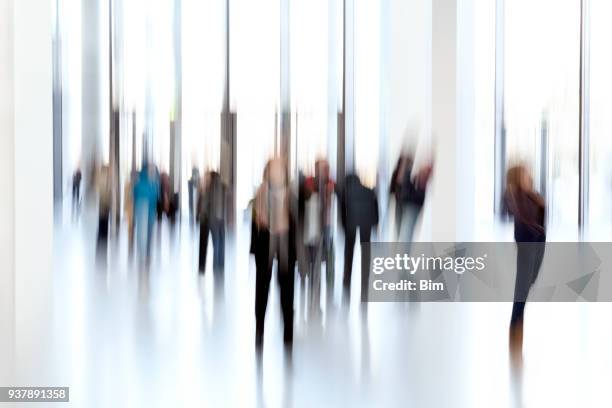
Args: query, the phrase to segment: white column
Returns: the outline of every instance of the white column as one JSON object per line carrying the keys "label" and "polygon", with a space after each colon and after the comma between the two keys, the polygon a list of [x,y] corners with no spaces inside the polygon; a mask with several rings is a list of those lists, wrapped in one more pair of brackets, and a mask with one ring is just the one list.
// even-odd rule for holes
{"label": "white column", "polygon": [[474,172],[473,157],[473,64],[471,16],[472,8],[472,0],[433,0],[432,5],[432,130],[434,141],[435,164],[432,185],[431,233],[433,241],[458,241],[471,239],[473,227]]}
{"label": "white column", "polygon": [[14,186],[15,190],[14,217],[16,333],[17,383],[22,384],[33,384],[42,373],[38,370],[31,372],[30,367],[45,367],[45,360],[50,357],[44,351],[48,343],[52,317],[52,304],[51,300],[53,260],[52,242],[53,236],[53,132],[52,109],[52,3],[47,0],[14,0],[14,40],[13,44],[14,62],[13,80],[14,88]]}
{"label": "white column", "polygon": [[474,237],[475,213],[474,209],[476,164],[475,151],[475,105],[474,50],[474,30],[473,26],[474,6],[474,0],[459,0],[457,19],[457,107],[456,180],[456,193],[457,197],[456,216],[457,221],[456,240],[461,241],[470,240]]}
{"label": "white column", "polygon": [[0,362],[0,384],[8,385],[13,383],[15,337],[15,303],[14,292],[15,284],[14,253],[15,249],[14,240],[15,191],[14,178],[14,112],[13,89],[13,0],[0,0],[0,62],[0,117],[0,184],[2,188],[2,199],[0,199],[0,334]]}
{"label": "white column", "polygon": [[338,58],[342,51],[339,47],[338,37],[342,38],[342,21],[341,17],[342,9],[342,0],[328,0],[328,82],[327,86],[328,92],[328,107],[327,156],[330,164],[331,174],[337,177],[337,156],[338,134],[338,113],[340,112],[341,98],[338,91],[340,78],[338,76]]}
{"label": "white column", "polygon": [[93,159],[99,164],[101,159],[102,139],[102,121],[109,119],[102,116],[103,109],[102,102],[102,70],[106,68],[103,64],[101,53],[105,50],[102,46],[101,12],[102,0],[82,0],[81,7],[82,12],[81,21],[82,51],[81,55],[82,73],[81,102],[82,116],[81,145],[83,181],[85,187],[89,186],[90,167]]}
{"label": "white column", "polygon": [[290,63],[291,59],[290,54],[290,0],[280,0],[280,75],[280,117],[279,124],[280,128],[279,137],[279,153],[285,156],[288,160],[290,170],[294,163],[290,163],[292,158],[291,153],[292,149],[291,144],[291,92]]}
{"label": "white column", "polygon": [[454,241],[456,232],[456,216],[455,209],[457,205],[456,188],[455,181],[457,133],[457,80],[456,76],[457,62],[457,0],[432,0],[432,131],[434,140],[435,158],[434,176],[432,182],[432,239],[438,241]]}
{"label": "white column", "polygon": [[344,0],[344,93],[343,97],[344,127],[344,166],[346,174],[350,173],[355,171],[355,148],[354,144],[355,126],[355,45],[354,41],[355,33],[355,0]]}

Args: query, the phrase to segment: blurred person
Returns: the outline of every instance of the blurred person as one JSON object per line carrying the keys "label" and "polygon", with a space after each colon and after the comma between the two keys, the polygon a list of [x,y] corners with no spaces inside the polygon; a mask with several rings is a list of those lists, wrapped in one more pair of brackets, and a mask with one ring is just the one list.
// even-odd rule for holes
{"label": "blurred person", "polygon": [[524,165],[514,165],[507,172],[507,185],[505,193],[505,202],[508,210],[514,219],[514,236],[517,246],[517,270],[515,283],[514,300],[510,324],[510,346],[517,356],[522,354],[523,332],[523,321],[525,305],[530,290],[537,278],[544,254],[546,238],[545,219],[545,202],[541,195],[536,192],[533,187],[533,182],[528,170]]}
{"label": "blurred person", "polygon": [[150,258],[151,244],[154,223],[156,218],[157,204],[159,196],[159,184],[155,174],[155,170],[152,165],[145,163],[142,168],[139,174],[133,190],[134,210],[134,222],[138,248],[140,253],[144,257],[147,262]]}
{"label": "blurred person", "polygon": [[297,192],[297,205],[296,240],[296,258],[298,266],[298,274],[300,282],[300,305],[299,309],[302,313],[303,320],[306,320],[306,311],[307,307],[306,292],[306,282],[308,275],[308,260],[306,255],[305,234],[305,211],[306,203],[305,184],[306,176],[301,169],[298,171]]}
{"label": "blurred person", "polygon": [[215,171],[209,171],[205,177],[205,185],[200,190],[198,197],[198,212],[197,217],[200,224],[199,255],[199,271],[201,275],[205,272],[208,241],[209,233],[212,237],[213,251],[213,270],[216,284],[221,285],[223,282],[223,274],[225,246],[225,227],[227,203],[227,190],[223,182],[219,173]]}
{"label": "blurred person", "polygon": [[405,173],[412,168],[412,156],[404,153],[402,153],[399,157],[392,173],[390,182],[389,195],[394,199],[395,205],[395,225],[396,229],[395,233],[398,238],[400,233],[402,214],[403,214],[402,207],[401,188]]}
{"label": "blurred person", "polygon": [[334,283],[333,246],[331,232],[331,208],[335,184],[330,175],[329,163],[324,159],[320,159],[315,162],[315,177],[307,177],[304,181],[304,236],[306,265],[310,286],[310,306],[314,315],[320,314],[321,267],[322,262],[326,262],[327,297],[328,304],[331,304]]}
{"label": "blurred person", "polygon": [[86,188],[85,193],[88,200],[94,201],[96,199],[92,197],[96,191],[97,187],[97,178],[99,173],[99,169],[98,162],[95,156],[93,156],[90,161],[88,168],[86,168]]}
{"label": "blurred person", "polygon": [[197,215],[194,210],[196,199],[197,194],[200,184],[200,176],[198,168],[194,165],[192,168],[192,173],[190,178],[188,181],[189,210],[190,223],[194,221]]}
{"label": "blurred person", "polygon": [[80,193],[82,178],[82,174],[80,168],[81,167],[77,167],[73,175],[72,180],[72,206],[73,214],[76,214],[78,212],[80,204]]}
{"label": "blurred person", "polygon": [[165,214],[169,217],[170,211],[171,198],[170,183],[170,178],[167,172],[165,171],[160,173],[159,180],[159,185],[160,189],[159,193],[159,197],[157,205],[157,215],[158,221],[161,221],[162,215]]}
{"label": "blurred person", "polygon": [[99,170],[96,179],[96,183],[98,194],[98,199],[99,203],[98,210],[99,215],[98,220],[98,245],[106,245],[108,239],[109,223],[112,195],[112,191],[110,169],[108,165],[103,165]]}
{"label": "blurred person", "polygon": [[345,302],[349,305],[353,257],[357,230],[359,230],[361,249],[361,301],[366,303],[369,283],[370,249],[366,244],[370,244],[371,231],[378,223],[379,218],[377,197],[374,191],[364,186],[356,174],[348,174],[345,179],[340,195],[341,222],[345,232],[345,239],[343,289]]}
{"label": "blurred person", "polygon": [[263,341],[266,312],[274,258],[277,262],[277,276],[280,290],[281,306],[284,323],[284,344],[290,347],[293,342],[294,267],[296,258],[295,241],[295,226],[292,196],[288,181],[288,171],[286,163],[282,158],[275,158],[266,163],[262,182],[255,195],[253,202],[250,253],[255,255],[256,269],[256,285],[255,304],[256,326],[256,348],[261,349]]}
{"label": "blurred person", "polygon": [[396,233],[400,242],[412,242],[414,238],[414,230],[424,204],[427,185],[431,174],[432,168],[431,164],[424,166],[417,172],[414,171],[414,160],[411,154],[402,154],[399,158],[391,178],[390,193],[395,199],[396,218]]}
{"label": "blurred person", "polygon": [[136,182],[138,178],[138,174],[135,170],[131,172],[130,177],[126,180],[124,190],[124,214],[125,214],[128,232],[128,249],[130,254],[133,254],[134,238],[134,187]]}

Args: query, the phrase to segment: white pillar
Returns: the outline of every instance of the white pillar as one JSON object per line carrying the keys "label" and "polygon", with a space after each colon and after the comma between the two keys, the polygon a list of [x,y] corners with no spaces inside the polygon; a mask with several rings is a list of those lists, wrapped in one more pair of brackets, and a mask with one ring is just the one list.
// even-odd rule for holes
{"label": "white pillar", "polygon": [[433,0],[432,5],[432,131],[434,139],[435,159],[431,221],[432,241],[458,241],[471,240],[474,221],[473,210],[474,189],[473,140],[473,53],[471,20],[472,0]]}
{"label": "white pillar", "polygon": [[45,360],[50,357],[44,351],[49,341],[49,332],[52,320],[52,304],[51,300],[53,260],[52,242],[53,236],[53,131],[52,108],[52,3],[47,0],[14,0],[13,7],[14,46],[13,50],[14,130],[14,214],[16,338],[17,382],[21,384],[33,384],[37,379],[30,374],[41,374],[39,370],[33,371],[31,367],[45,367]]}
{"label": "white pillar", "polygon": [[355,0],[344,0],[344,92],[343,99],[344,125],[344,164],[345,174],[351,173],[355,171],[355,90]]}
{"label": "white pillar", "polygon": [[434,140],[435,156],[435,164],[432,191],[432,239],[436,241],[454,241],[456,230],[455,209],[457,205],[456,188],[455,182],[457,127],[457,82],[456,78],[457,58],[456,37],[457,19],[457,0],[432,0],[432,131]]}
{"label": "white pillar", "polygon": [[103,42],[101,37],[102,31],[101,24],[102,0],[82,0],[81,7],[82,12],[81,21],[82,51],[81,57],[82,71],[81,104],[82,113],[81,144],[83,183],[86,188],[90,182],[89,176],[92,160],[96,160],[99,165],[102,157],[101,153],[103,137],[102,132],[102,121],[108,118],[102,116],[103,109],[102,102],[102,70],[105,69],[101,53],[105,50],[102,46]]}
{"label": "white pillar", "polygon": [[[459,0],[457,20],[457,100],[456,187],[457,202],[456,213],[457,220],[456,241],[471,241],[475,235],[475,210],[474,212],[476,163],[475,152],[475,105],[474,50],[474,30],[473,26],[474,6],[474,0]],[[489,137],[494,137],[493,132]]]}
{"label": "white pillar", "polygon": [[338,91],[339,87],[338,67],[339,57],[342,53],[342,49],[339,45],[338,38],[342,38],[342,0],[328,0],[328,80],[327,84],[328,94],[328,119],[327,142],[327,157],[329,161],[331,170],[331,174],[337,177],[337,156],[338,134],[338,114],[341,108],[341,96]]}
{"label": "white pillar", "polygon": [[15,249],[14,240],[15,191],[14,178],[14,111],[13,88],[13,0],[0,0],[0,62],[0,117],[0,184],[2,188],[2,199],[0,199],[0,322],[0,359],[0,384],[8,385],[13,383],[15,336],[15,301],[14,294],[15,282],[14,253]]}

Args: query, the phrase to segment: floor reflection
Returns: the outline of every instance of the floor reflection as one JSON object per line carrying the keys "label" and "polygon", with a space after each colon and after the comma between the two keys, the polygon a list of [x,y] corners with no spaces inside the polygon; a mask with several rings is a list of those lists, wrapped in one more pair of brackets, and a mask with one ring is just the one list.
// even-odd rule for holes
{"label": "floor reflection", "polygon": [[[303,293],[296,287],[295,339],[291,353],[283,347],[283,329],[276,278],[272,278],[263,350],[255,352],[254,294],[255,280],[254,261],[248,256],[249,228],[238,228],[227,246],[224,286],[216,285],[211,260],[204,275],[197,274],[197,230],[186,224],[172,230],[165,222],[156,230],[150,266],[140,263],[137,256],[130,257],[127,232],[123,229],[109,241],[104,267],[100,266],[94,242],[97,224],[94,212],[84,211],[77,224],[65,216],[64,225],[56,234],[56,268],[53,279],[54,305],[49,317],[54,323],[44,353],[60,356],[49,375],[31,371],[29,383],[64,384],[71,387],[71,405],[77,407],[269,407],[439,407],[443,406],[468,407],[612,406],[607,384],[612,380],[612,325],[609,321],[610,305],[530,304],[520,348],[507,331],[511,304],[431,304],[369,303],[365,309],[359,302],[359,279],[353,279],[350,305],[341,308],[341,280],[336,276],[336,293],[329,308],[325,292],[321,295],[322,317],[308,316],[308,282]],[[340,236],[334,243],[340,254],[343,244]],[[336,257],[336,271],[342,270],[342,257]],[[355,259],[361,257],[356,247]]]}

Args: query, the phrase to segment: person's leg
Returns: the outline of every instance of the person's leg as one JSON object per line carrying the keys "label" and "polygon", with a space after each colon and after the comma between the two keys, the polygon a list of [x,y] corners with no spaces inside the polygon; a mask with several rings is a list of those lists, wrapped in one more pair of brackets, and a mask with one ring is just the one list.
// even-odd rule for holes
{"label": "person's leg", "polygon": [[213,249],[213,267],[214,285],[216,290],[223,288],[223,270],[219,267],[220,262],[219,258],[220,240],[220,233],[219,224],[217,220],[209,220],[209,226]]}
{"label": "person's leg", "polygon": [[189,217],[190,223],[193,222],[195,218],[194,213],[193,184],[191,180],[188,180],[188,197]]}
{"label": "person's leg", "polygon": [[73,183],[72,192],[72,209],[73,215],[75,214],[77,206],[77,191],[76,184]]}
{"label": "person's leg", "polygon": [[369,282],[370,256],[370,246],[369,248],[371,231],[369,227],[359,229],[361,248],[361,302],[367,302],[368,296],[369,286]]}
{"label": "person's leg", "polygon": [[402,213],[401,220],[399,237],[399,241],[402,242],[411,243],[414,239],[414,232],[420,211],[420,207],[414,204],[407,203],[402,205]]}
{"label": "person's leg", "polygon": [[256,344],[261,345],[263,341],[264,328],[265,324],[265,318],[267,307],[272,270],[271,266],[268,262],[268,254],[256,254],[256,282],[255,305],[256,329]]}
{"label": "person's leg", "polygon": [[310,310],[313,316],[320,315],[320,298],[321,276],[321,266],[319,253],[319,249],[318,245],[309,246],[310,258],[310,285],[311,289],[310,294]]}
{"label": "person's leg", "polygon": [[278,269],[278,279],[280,291],[282,313],[284,324],[284,340],[285,344],[291,344],[293,340],[294,299],[294,271],[289,262],[288,252],[288,238],[284,235],[285,239],[280,239],[277,245]]}
{"label": "person's leg", "polygon": [[222,277],[224,261],[224,227],[223,222],[219,220],[215,220],[214,223],[211,223],[211,231],[213,247],[213,261],[215,276],[220,275],[221,279]]}
{"label": "person's leg", "polygon": [[395,202],[395,220],[396,236],[399,242],[400,240],[401,242],[401,230],[402,220],[403,210],[401,201],[396,197]]}
{"label": "person's leg", "polygon": [[333,302],[333,298],[335,282],[335,266],[334,264],[335,260],[334,255],[333,242],[331,236],[331,232],[329,226],[325,230],[324,235],[322,253],[324,256],[326,267],[326,293],[327,305],[330,306]]}
{"label": "person's leg", "polygon": [[206,265],[207,249],[208,243],[209,227],[208,223],[203,220],[200,223],[200,228],[199,251],[199,259],[198,268],[199,272],[203,274],[205,271]]}
{"label": "person's leg", "polygon": [[312,248],[310,244],[306,244],[304,247],[304,264],[305,268],[304,278],[304,282],[308,281],[308,299],[306,299],[304,303],[306,309],[310,310],[311,305],[312,301],[313,281],[313,269]]}
{"label": "person's leg", "polygon": [[525,305],[528,295],[532,280],[532,270],[533,266],[531,261],[531,257],[529,243],[517,243],[517,269],[515,282],[514,301],[511,319],[511,326],[522,323]]}
{"label": "person's leg", "polygon": [[225,223],[224,221],[220,221],[219,230],[219,265],[223,268],[225,264],[225,243],[226,238],[225,235]]}
{"label": "person's leg", "polygon": [[100,214],[99,216],[97,244],[96,251],[96,258],[103,263],[107,263],[107,248],[108,228],[109,220],[108,216],[104,214]]}
{"label": "person's leg", "polygon": [[102,245],[106,243],[107,238],[108,234],[108,217],[103,214],[99,214],[98,236],[98,243]]}
{"label": "person's leg", "polygon": [[539,242],[533,244],[534,248],[533,249],[533,264],[531,284],[533,285],[539,275],[545,252],[545,242]]}
{"label": "person's leg", "polygon": [[153,231],[154,227],[155,219],[156,218],[151,215],[149,215],[149,219],[147,221],[146,245],[146,261],[149,262],[151,257],[151,249],[153,237]]}
{"label": "person's leg", "polygon": [[134,214],[132,213],[128,214],[126,218],[128,231],[128,251],[130,255],[131,256],[132,256],[134,248]]}
{"label": "person's leg", "polygon": [[348,303],[350,299],[350,292],[352,269],[354,248],[355,244],[356,233],[356,229],[352,228],[351,229],[347,228],[345,235],[344,265],[343,286],[344,297],[346,302]]}

